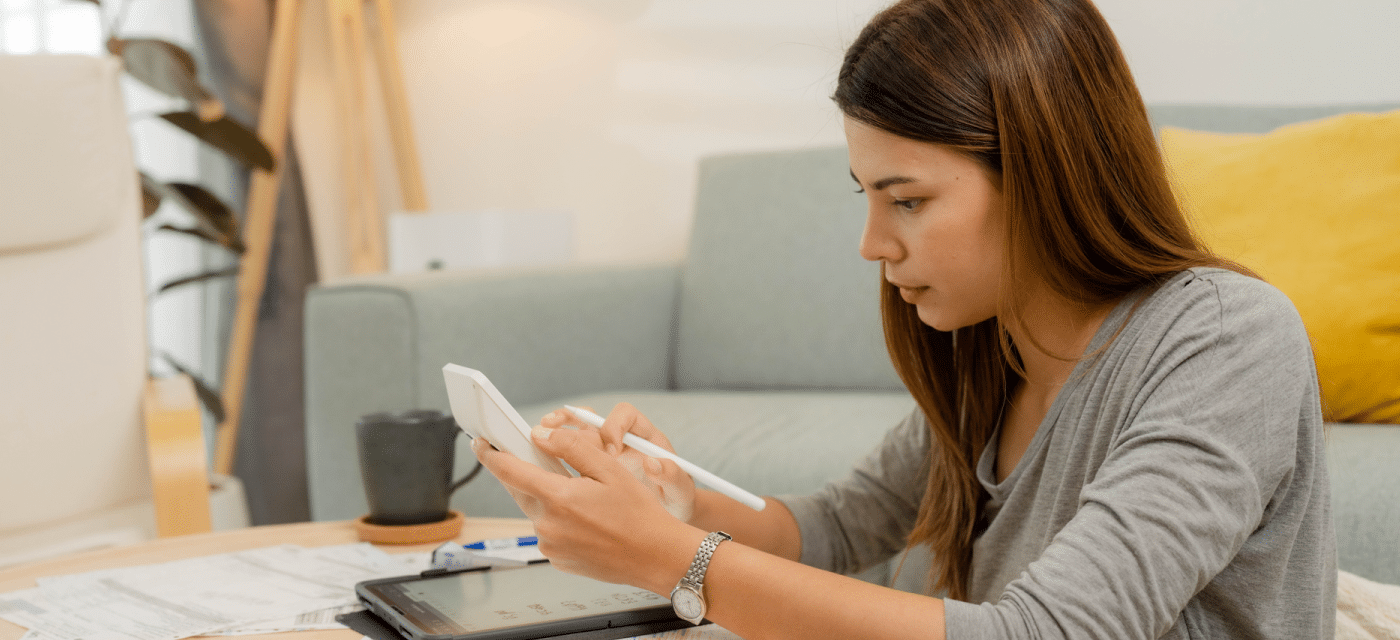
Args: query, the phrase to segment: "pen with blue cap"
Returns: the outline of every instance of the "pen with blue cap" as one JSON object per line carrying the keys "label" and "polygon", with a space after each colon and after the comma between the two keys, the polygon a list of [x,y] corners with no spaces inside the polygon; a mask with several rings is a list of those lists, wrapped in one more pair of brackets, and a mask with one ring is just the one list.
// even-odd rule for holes
{"label": "pen with blue cap", "polygon": [[[431,571],[458,571],[476,569],[484,567],[507,567],[522,566],[539,560],[517,557],[521,554],[507,554],[506,551],[528,547],[537,547],[538,539],[534,535],[524,537],[492,539],[482,540],[464,545],[449,541],[442,544],[431,553]],[[502,552],[502,556],[491,555]]]}
{"label": "pen with blue cap", "polygon": [[522,537],[491,539],[483,540],[463,545],[463,548],[481,551],[482,550],[488,551],[538,545],[538,538],[535,536],[524,536]]}

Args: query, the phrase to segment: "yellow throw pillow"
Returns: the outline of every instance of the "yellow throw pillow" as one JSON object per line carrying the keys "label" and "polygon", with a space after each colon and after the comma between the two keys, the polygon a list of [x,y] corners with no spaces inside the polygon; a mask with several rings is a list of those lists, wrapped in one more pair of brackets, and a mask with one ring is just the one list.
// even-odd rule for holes
{"label": "yellow throw pillow", "polygon": [[1400,423],[1400,110],[1384,114],[1350,114],[1283,127],[1265,135],[1219,134],[1164,128],[1161,145],[1179,199],[1208,247],[1250,268],[1287,294],[1297,307],[1312,339],[1318,368],[1325,417],[1332,421]]}

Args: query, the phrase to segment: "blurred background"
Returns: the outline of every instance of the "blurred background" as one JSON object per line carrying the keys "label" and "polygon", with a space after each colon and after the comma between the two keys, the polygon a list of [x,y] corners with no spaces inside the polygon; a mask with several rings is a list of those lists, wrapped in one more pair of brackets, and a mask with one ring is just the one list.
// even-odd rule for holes
{"label": "blurred background", "polygon": [[[490,214],[491,226],[531,216],[557,244],[554,259],[582,264],[672,262],[685,258],[698,158],[711,154],[843,144],[840,119],[829,99],[844,48],[885,0],[392,0],[394,25],[372,25],[397,34],[402,75],[428,204],[424,215]],[[1147,102],[1285,105],[1400,102],[1400,3],[1395,0],[1099,0],[1098,5],[1119,37]],[[300,302],[308,286],[351,276],[347,237],[347,181],[328,14],[333,0],[302,2],[291,123],[291,172],[284,178],[270,286],[262,301],[259,335],[239,450],[239,474],[247,482],[254,524],[306,518],[300,430]],[[254,126],[259,111],[274,5],[264,0],[0,0],[0,53],[103,53],[105,35],[164,38],[193,52],[206,79],[235,118]],[[247,188],[247,172],[152,115],[184,107],[128,78],[124,82],[139,167],[162,180],[199,182],[241,211]],[[151,352],[170,354],[217,386],[233,302],[231,280],[189,285],[151,299]],[[177,236],[150,233],[147,270],[152,289],[176,277],[231,265],[227,252]],[[378,208],[387,220],[404,207],[373,62],[368,60],[370,149]],[[149,229],[187,214],[164,206],[146,225]],[[512,244],[490,254],[501,265],[528,251]],[[169,363],[153,358],[152,370],[169,370]]]}

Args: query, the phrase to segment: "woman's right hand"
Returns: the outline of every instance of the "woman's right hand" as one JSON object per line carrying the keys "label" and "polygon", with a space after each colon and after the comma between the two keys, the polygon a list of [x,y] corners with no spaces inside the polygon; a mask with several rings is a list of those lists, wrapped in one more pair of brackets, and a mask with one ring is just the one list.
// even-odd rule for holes
{"label": "woman's right hand", "polygon": [[600,438],[599,445],[603,450],[617,459],[648,488],[669,513],[684,522],[689,522],[695,512],[695,485],[693,479],[673,461],[651,457],[623,444],[623,436],[630,432],[673,453],[674,449],[668,438],[631,404],[624,402],[616,405],[606,418],[602,427],[594,427],[583,422],[563,408],[542,417],[541,426],[553,429],[568,425],[584,430],[596,432]]}

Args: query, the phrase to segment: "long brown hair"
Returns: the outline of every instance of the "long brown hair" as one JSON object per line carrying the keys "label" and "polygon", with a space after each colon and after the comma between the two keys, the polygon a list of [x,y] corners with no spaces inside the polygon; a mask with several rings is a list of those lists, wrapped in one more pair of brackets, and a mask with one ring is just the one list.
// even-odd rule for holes
{"label": "long brown hair", "polygon": [[1109,26],[1089,0],[904,0],[875,16],[847,50],[833,98],[846,116],[902,137],[945,146],[977,160],[999,188],[1007,211],[1007,255],[997,317],[947,333],[925,326],[893,285],[883,281],[881,300],[887,346],[897,371],[929,421],[932,431],[928,485],[908,543],[929,545],[934,553],[931,581],[957,599],[966,599],[973,541],[984,525],[980,517],[985,494],[975,476],[976,462],[1001,418],[1001,410],[1021,371],[1016,350],[1039,345],[1011,345],[1006,323],[1024,324],[1015,295],[1026,282],[1041,281],[1066,301],[1094,305],[1108,303],[1195,265],[1242,269],[1207,252],[1192,232],[1171,191],[1144,104]]}

